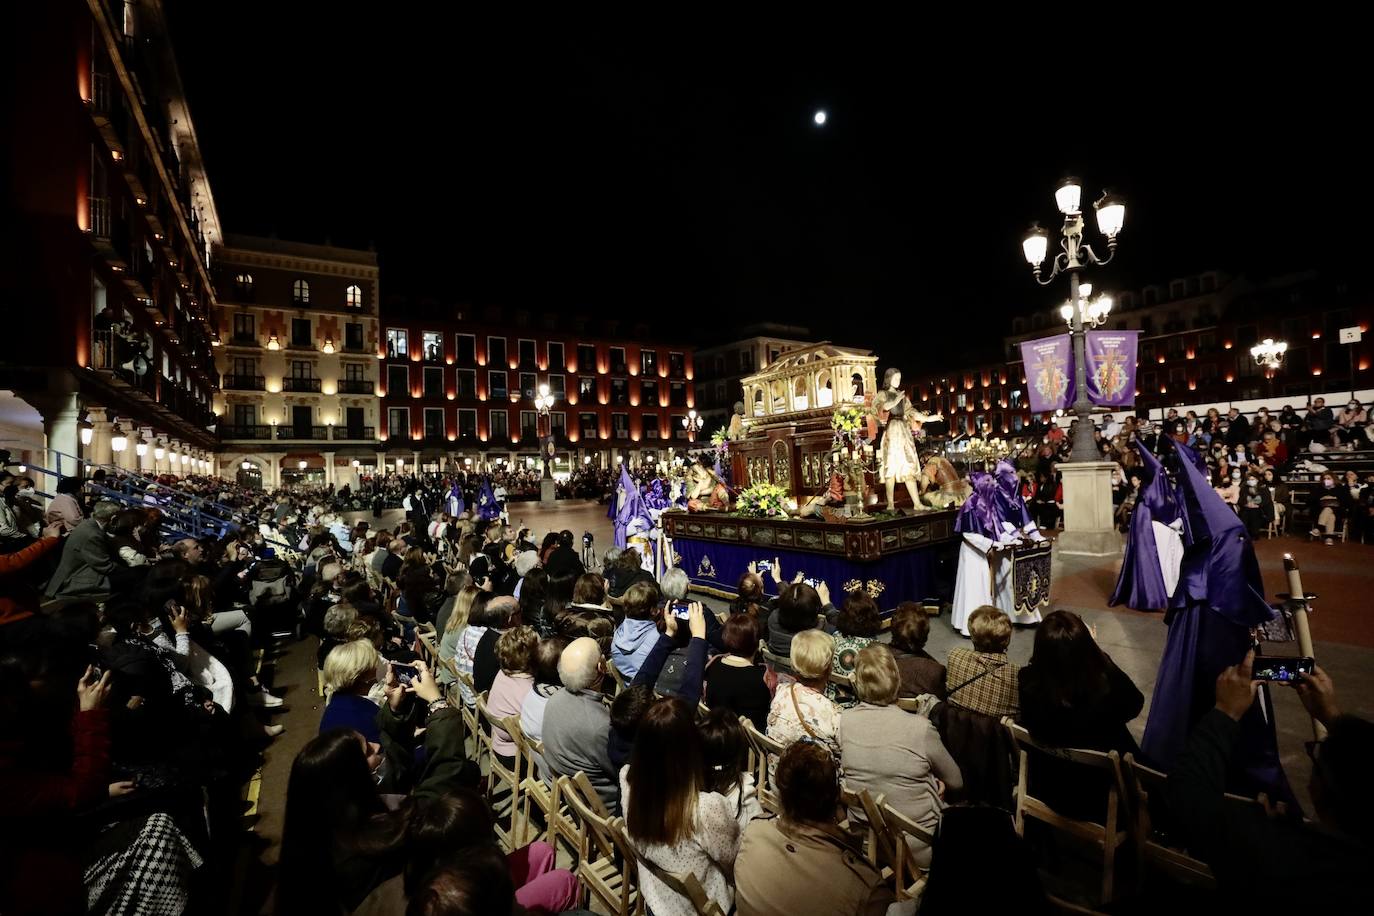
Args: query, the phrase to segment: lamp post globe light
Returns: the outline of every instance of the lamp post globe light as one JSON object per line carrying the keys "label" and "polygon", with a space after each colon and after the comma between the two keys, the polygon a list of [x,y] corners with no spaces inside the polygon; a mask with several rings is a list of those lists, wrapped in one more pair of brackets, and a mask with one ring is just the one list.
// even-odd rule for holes
{"label": "lamp post globe light", "polygon": [[689,442],[694,442],[697,434],[701,429],[703,424],[695,409],[690,409],[686,417],[683,418],[682,424],[687,433]]}
{"label": "lamp post globe light", "polygon": [[541,456],[543,460],[543,479],[552,480],[552,465],[554,446],[551,425],[551,410],[556,402],[555,396],[551,394],[548,384],[539,384],[538,395],[533,399],[537,414]]}
{"label": "lamp post globe light", "polygon": [[1083,239],[1084,221],[1080,207],[1082,188],[1077,178],[1065,178],[1055,193],[1056,204],[1064,218],[1060,233],[1060,252],[1054,256],[1048,276],[1042,277],[1042,269],[1047,253],[1049,239],[1046,231],[1034,223],[1022,242],[1023,253],[1033,272],[1036,282],[1043,286],[1051,284],[1061,273],[1068,273],[1070,281],[1070,298],[1059,311],[1069,326],[1074,350],[1076,395],[1072,408],[1079,421],[1074,430],[1070,462],[1092,462],[1100,459],[1094,440],[1091,419],[1092,405],[1088,399],[1086,381],[1085,329],[1103,324],[1111,308],[1111,299],[1104,296],[1090,302],[1091,284],[1082,282],[1079,274],[1090,265],[1104,266],[1114,258],[1118,236],[1124,224],[1125,206],[1123,200],[1107,191],[1094,204],[1098,229],[1106,237],[1108,249],[1106,257],[1099,257]]}
{"label": "lamp post globe light", "polygon": [[1104,324],[1113,306],[1109,297],[1092,298],[1092,286],[1080,276],[1090,266],[1103,266],[1113,259],[1125,215],[1125,203],[1107,191],[1094,205],[1097,227],[1108,243],[1106,257],[1100,257],[1084,239],[1084,220],[1081,208],[1082,188],[1077,178],[1064,179],[1055,193],[1056,206],[1063,216],[1058,251],[1051,261],[1047,276],[1043,269],[1049,246],[1049,234],[1035,224],[1022,241],[1022,250],[1037,283],[1047,287],[1063,272],[1069,276],[1069,299],[1058,311],[1070,328],[1074,356],[1075,400],[1070,409],[1076,416],[1069,461],[1059,465],[1063,476],[1064,530],[1055,543],[1056,552],[1100,557],[1114,555],[1120,551],[1120,536],[1114,524],[1111,485],[1112,464],[1102,460],[1093,436],[1092,405],[1088,399],[1085,330]]}

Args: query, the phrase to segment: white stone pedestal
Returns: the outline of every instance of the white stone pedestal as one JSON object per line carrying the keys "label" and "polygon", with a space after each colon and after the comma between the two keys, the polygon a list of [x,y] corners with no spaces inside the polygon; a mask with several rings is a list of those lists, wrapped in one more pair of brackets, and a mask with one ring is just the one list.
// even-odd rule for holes
{"label": "white stone pedestal", "polygon": [[1056,553],[1100,557],[1120,554],[1123,539],[1114,526],[1111,486],[1111,474],[1115,464],[1111,462],[1071,462],[1057,465],[1062,474],[1064,501],[1064,531],[1056,538]]}
{"label": "white stone pedestal", "polygon": [[556,502],[556,482],[552,479],[541,479],[541,505],[550,506]]}

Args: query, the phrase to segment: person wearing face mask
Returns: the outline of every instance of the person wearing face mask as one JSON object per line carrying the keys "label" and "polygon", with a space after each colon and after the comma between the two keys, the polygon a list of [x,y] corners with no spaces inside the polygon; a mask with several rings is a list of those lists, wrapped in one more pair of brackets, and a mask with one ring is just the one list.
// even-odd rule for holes
{"label": "person wearing face mask", "polygon": [[1303,427],[1303,421],[1291,405],[1284,405],[1277,419],[1279,426],[1278,432],[1289,454],[1295,453],[1299,445],[1299,440]]}
{"label": "person wearing face mask", "polygon": [[1338,488],[1349,495],[1349,527],[1348,536],[1350,540],[1362,541],[1365,530],[1365,515],[1360,508],[1365,487],[1361,482],[1357,473],[1353,471],[1346,471]]}
{"label": "person wearing face mask", "polygon": [[1262,485],[1262,481],[1258,475],[1250,474],[1245,479],[1240,489],[1238,505],[1239,514],[1253,540],[1258,538],[1267,528],[1274,515],[1273,503],[1268,488]]}
{"label": "person wearing face mask", "polygon": [[1364,430],[1369,421],[1368,413],[1359,401],[1352,399],[1338,417],[1333,431],[1332,445],[1343,445],[1348,451],[1367,441]]}
{"label": "person wearing face mask", "polygon": [[1226,475],[1222,477],[1222,483],[1215,488],[1217,492],[1230,507],[1237,509],[1242,487],[1241,481],[1242,471],[1238,468],[1227,470]]}
{"label": "person wearing face mask", "polygon": [[1319,509],[1316,523],[1309,535],[1314,538],[1322,537],[1326,546],[1333,546],[1335,533],[1341,522],[1349,517],[1350,497],[1348,488],[1338,487],[1334,475],[1328,472],[1323,474],[1317,494]]}

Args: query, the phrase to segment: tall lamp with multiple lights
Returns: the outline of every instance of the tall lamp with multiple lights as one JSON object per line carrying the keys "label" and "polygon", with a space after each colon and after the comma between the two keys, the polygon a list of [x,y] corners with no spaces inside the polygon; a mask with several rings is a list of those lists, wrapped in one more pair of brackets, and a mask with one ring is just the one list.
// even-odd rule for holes
{"label": "tall lamp with multiple lights", "polygon": [[534,398],[534,404],[537,410],[538,426],[541,455],[543,459],[543,479],[552,479],[552,463],[554,447],[552,432],[550,411],[556,402],[556,397],[551,394],[548,383],[539,385],[538,395]]}
{"label": "tall lamp with multiple lights", "polygon": [[694,442],[697,434],[701,429],[703,425],[701,418],[694,409],[690,409],[686,417],[683,418],[682,424],[687,433],[689,442]]}
{"label": "tall lamp with multiple lights", "polygon": [[1276,341],[1271,338],[1266,338],[1251,348],[1250,353],[1256,365],[1264,369],[1266,379],[1272,396],[1274,374],[1282,367],[1288,345],[1285,341]]}
{"label": "tall lamp with multiple lights", "polygon": [[1106,191],[1094,205],[1098,229],[1106,237],[1108,249],[1106,257],[1100,257],[1083,241],[1084,221],[1080,207],[1082,188],[1077,178],[1066,178],[1055,193],[1056,205],[1065,218],[1060,233],[1060,252],[1054,257],[1049,275],[1042,278],[1042,267],[1048,249],[1048,234],[1035,223],[1022,242],[1024,256],[1032,268],[1035,279],[1042,286],[1050,284],[1060,273],[1068,272],[1070,281],[1070,299],[1060,311],[1070,326],[1074,350],[1076,397],[1072,408],[1079,421],[1075,429],[1070,458],[1071,462],[1092,462],[1101,459],[1094,442],[1091,418],[1092,405],[1088,399],[1086,379],[1085,329],[1102,324],[1110,311],[1111,301],[1102,297],[1090,303],[1086,301],[1092,285],[1080,282],[1080,272],[1090,265],[1102,266],[1110,262],[1116,252],[1117,238],[1124,224],[1125,206],[1121,199]]}

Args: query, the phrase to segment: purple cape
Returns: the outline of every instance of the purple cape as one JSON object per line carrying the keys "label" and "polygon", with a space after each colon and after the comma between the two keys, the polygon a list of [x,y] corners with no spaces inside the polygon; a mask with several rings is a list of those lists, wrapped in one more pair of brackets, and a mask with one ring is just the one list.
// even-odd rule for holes
{"label": "purple cape", "polygon": [[1031,524],[1032,520],[1025,502],[1019,495],[1019,479],[1014,465],[1009,461],[1002,459],[997,462],[994,473],[998,486],[998,495],[1002,505],[1005,520],[1014,524],[1018,530],[1024,530],[1025,526]]}
{"label": "purple cape", "polygon": [[490,477],[484,477],[477,496],[479,518],[490,521],[500,517],[501,507],[495,496],[491,483]]}
{"label": "purple cape", "polygon": [[624,500],[615,517],[614,530],[614,545],[623,549],[627,546],[627,532],[630,525],[636,518],[642,519],[646,526],[652,527],[652,520],[644,504],[638,487],[630,477],[628,471],[622,466],[619,487],[625,494]]}
{"label": "purple cape", "polygon": [[960,508],[955,524],[956,532],[976,534],[996,540],[1002,535],[1002,522],[1008,520],[1002,501],[996,478],[984,472],[974,471],[969,478],[973,492]]}
{"label": "purple cape", "polygon": [[[1167,771],[1183,747],[1193,724],[1215,704],[1215,680],[1223,668],[1240,663],[1250,645],[1250,629],[1272,618],[1275,613],[1263,599],[1263,587],[1252,544],[1240,519],[1212,488],[1197,466],[1192,450],[1176,443],[1179,458],[1176,469],[1179,504],[1188,532],[1179,583],[1165,617],[1168,632],[1141,747],[1149,760]],[[1251,795],[1263,789],[1277,798],[1292,799],[1279,759],[1272,707],[1266,688],[1261,690],[1261,699],[1269,716],[1263,716],[1259,702],[1252,706],[1241,721],[1241,733],[1227,781],[1229,790]]]}
{"label": "purple cape", "polygon": [[1169,598],[1160,565],[1152,522],[1168,525],[1179,518],[1180,512],[1175,489],[1157,458],[1146,449],[1136,446],[1143,465],[1153,476],[1142,488],[1133,513],[1118,581],[1108,604],[1112,606],[1124,605],[1135,610],[1162,610],[1168,606]]}

